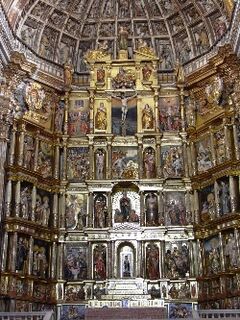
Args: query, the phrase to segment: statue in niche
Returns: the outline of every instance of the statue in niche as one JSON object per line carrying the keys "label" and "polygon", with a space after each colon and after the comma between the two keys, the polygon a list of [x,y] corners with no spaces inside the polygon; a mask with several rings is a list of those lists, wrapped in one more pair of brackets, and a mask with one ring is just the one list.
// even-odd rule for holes
{"label": "statue in niche", "polygon": [[23,163],[24,167],[28,169],[31,169],[33,165],[34,157],[34,139],[30,136],[25,136],[24,139],[24,146]]}
{"label": "statue in niche", "polygon": [[107,213],[108,213],[107,208],[106,201],[106,197],[102,194],[100,194],[95,197],[94,204],[95,223],[95,227],[98,228],[102,228],[106,227]]}
{"label": "statue in niche", "polygon": [[120,206],[121,214],[123,218],[123,221],[128,221],[130,215],[131,209],[131,201],[129,197],[128,199],[127,192],[123,192],[123,195],[121,199],[120,200]]}
{"label": "statue in niche", "polygon": [[102,65],[101,67],[97,69],[97,83],[101,83],[100,84],[105,82],[105,71]]}
{"label": "statue in niche", "polygon": [[123,262],[123,277],[131,277],[130,262],[127,255],[126,255]]}
{"label": "statue in niche", "polygon": [[143,82],[149,82],[150,78],[152,74],[152,68],[146,63],[142,69],[142,74]]}
{"label": "statue in niche", "polygon": [[93,256],[94,260],[94,267],[95,279],[100,280],[105,280],[106,278],[106,250],[105,246],[101,245],[103,246],[96,246],[94,250]]}
{"label": "statue in niche", "polygon": [[113,78],[112,83],[114,89],[134,89],[135,87],[136,77],[132,70],[126,70],[122,67],[120,68],[119,69],[119,73]]}
{"label": "statue in niche", "polygon": [[154,129],[154,114],[152,108],[148,105],[150,104],[145,104],[145,105],[142,111],[142,128],[145,129]]}
{"label": "statue in niche", "polygon": [[152,192],[148,194],[147,195],[145,199],[146,215],[146,220],[147,226],[156,226],[158,223],[158,200],[156,195]]}
{"label": "statue in niche", "polygon": [[120,26],[119,30],[118,41],[119,49],[122,50],[127,50],[128,48],[128,31],[126,27],[122,26]]}
{"label": "statue in niche", "polygon": [[231,212],[231,200],[229,188],[229,184],[228,183],[224,181],[220,181],[220,183],[218,183],[218,195],[220,207],[220,215],[226,214]]}
{"label": "statue in niche", "polygon": [[103,102],[101,102],[100,105],[97,110],[95,117],[95,128],[98,130],[106,130],[107,128],[107,112],[106,107],[105,107]]}
{"label": "statue in niche", "polygon": [[73,73],[74,71],[72,65],[68,63],[65,63],[64,66],[64,83],[65,89],[69,90],[71,87],[73,79]]}
{"label": "statue in niche", "polygon": [[19,237],[18,244],[17,243],[16,261],[16,270],[19,271],[27,272],[27,261],[29,257],[29,243],[27,239],[25,238]]}
{"label": "statue in niche", "polygon": [[44,226],[48,226],[50,214],[50,209],[49,198],[48,196],[44,196],[42,199],[38,193],[36,198],[35,217],[35,222],[37,222],[43,225]]}
{"label": "statue in niche", "polygon": [[55,115],[55,131],[59,133],[62,133],[63,128],[64,112],[64,101],[60,101],[57,107]]}
{"label": "statue in niche", "polygon": [[238,252],[236,243],[235,238],[233,233],[228,234],[226,237],[225,243],[226,242],[225,246],[225,250],[224,250],[226,258],[227,265],[231,268],[237,268],[238,264]]}
{"label": "statue in niche", "polygon": [[151,147],[144,149],[144,154],[143,158],[144,164],[144,168],[145,178],[149,179],[151,178],[155,178],[156,176],[155,156],[155,150]]}
{"label": "statue in niche", "polygon": [[45,278],[47,274],[48,264],[46,255],[46,251],[45,247],[36,245],[34,245],[33,250],[33,266],[32,270],[33,274],[42,278]]}
{"label": "statue in niche", "polygon": [[20,209],[21,217],[24,219],[29,219],[32,209],[32,201],[31,192],[29,187],[25,187],[22,191],[21,189],[20,198]]}
{"label": "statue in niche", "polygon": [[146,266],[147,278],[151,280],[155,280],[159,278],[159,251],[158,247],[154,244],[149,244],[146,249]]}
{"label": "statue in niche", "polygon": [[96,163],[95,168],[96,175],[96,179],[100,180],[104,179],[105,163],[105,153],[103,149],[98,149],[95,154],[95,159]]}

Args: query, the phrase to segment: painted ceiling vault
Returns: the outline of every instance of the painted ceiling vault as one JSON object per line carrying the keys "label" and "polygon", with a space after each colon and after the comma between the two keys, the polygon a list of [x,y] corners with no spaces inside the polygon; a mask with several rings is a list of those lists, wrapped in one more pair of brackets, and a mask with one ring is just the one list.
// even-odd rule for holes
{"label": "painted ceiling vault", "polygon": [[128,34],[128,47],[129,57],[131,57],[138,44],[139,39],[143,38],[158,54],[162,61],[160,66],[162,70],[171,70],[174,66],[175,60],[179,59],[181,63],[185,63],[193,58],[202,54],[209,50],[214,43],[224,35],[230,23],[225,5],[223,0],[198,0],[194,1],[184,0],[64,0],[17,0],[13,1],[5,0],[3,4],[13,30],[22,41],[42,57],[60,64],[71,62],[74,66],[76,71],[87,71],[83,57],[87,50],[96,48],[103,43],[107,44],[109,51],[116,59],[118,50],[118,34],[121,26],[127,28]]}

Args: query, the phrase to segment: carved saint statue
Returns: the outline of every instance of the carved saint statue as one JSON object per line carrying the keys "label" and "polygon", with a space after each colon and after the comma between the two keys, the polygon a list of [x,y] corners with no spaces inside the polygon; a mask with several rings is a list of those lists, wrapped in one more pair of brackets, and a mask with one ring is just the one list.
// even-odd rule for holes
{"label": "carved saint statue", "polygon": [[149,64],[145,64],[143,68],[142,69],[142,74],[143,80],[144,82],[148,82],[150,79],[152,73],[152,69],[147,65]]}
{"label": "carved saint statue", "polygon": [[73,68],[71,64],[67,63],[65,64],[64,65],[64,83],[65,89],[70,89],[71,85],[72,85],[73,75]]}
{"label": "carved saint statue", "polygon": [[154,127],[154,117],[152,108],[148,105],[150,104],[145,104],[145,105],[142,111],[142,125],[143,129],[153,129]]}
{"label": "carved saint statue", "polygon": [[119,33],[119,49],[122,50],[127,50],[128,48],[128,32],[126,27],[122,26],[120,26]]}
{"label": "carved saint statue", "polygon": [[97,82],[100,83],[104,83],[105,79],[105,71],[102,65],[101,67],[97,69]]}
{"label": "carved saint statue", "polygon": [[130,262],[127,255],[126,255],[124,260],[123,263],[123,277],[131,277],[130,266]]}
{"label": "carved saint statue", "polygon": [[95,156],[96,162],[96,166],[95,170],[96,174],[96,179],[103,179],[104,177],[105,161],[105,154],[103,150],[102,149],[98,149],[96,152]]}

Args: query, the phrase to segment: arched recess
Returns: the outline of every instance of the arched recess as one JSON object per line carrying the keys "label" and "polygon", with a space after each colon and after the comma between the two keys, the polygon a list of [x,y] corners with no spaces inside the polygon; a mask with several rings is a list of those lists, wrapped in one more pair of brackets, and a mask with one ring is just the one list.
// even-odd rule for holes
{"label": "arched recess", "polygon": [[120,278],[124,279],[135,278],[136,276],[136,249],[133,243],[127,241],[123,241],[125,242],[120,243],[117,248],[117,266],[116,264],[117,270],[117,277]]}

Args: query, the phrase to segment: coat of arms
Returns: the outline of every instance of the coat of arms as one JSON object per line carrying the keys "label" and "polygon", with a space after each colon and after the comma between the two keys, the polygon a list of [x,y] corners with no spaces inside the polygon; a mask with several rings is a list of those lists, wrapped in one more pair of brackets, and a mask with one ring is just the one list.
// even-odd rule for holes
{"label": "coat of arms", "polygon": [[42,109],[44,100],[45,98],[45,93],[40,84],[36,83],[29,83],[26,87],[25,95],[26,93],[25,99],[27,104],[29,108],[29,110],[34,111]]}

